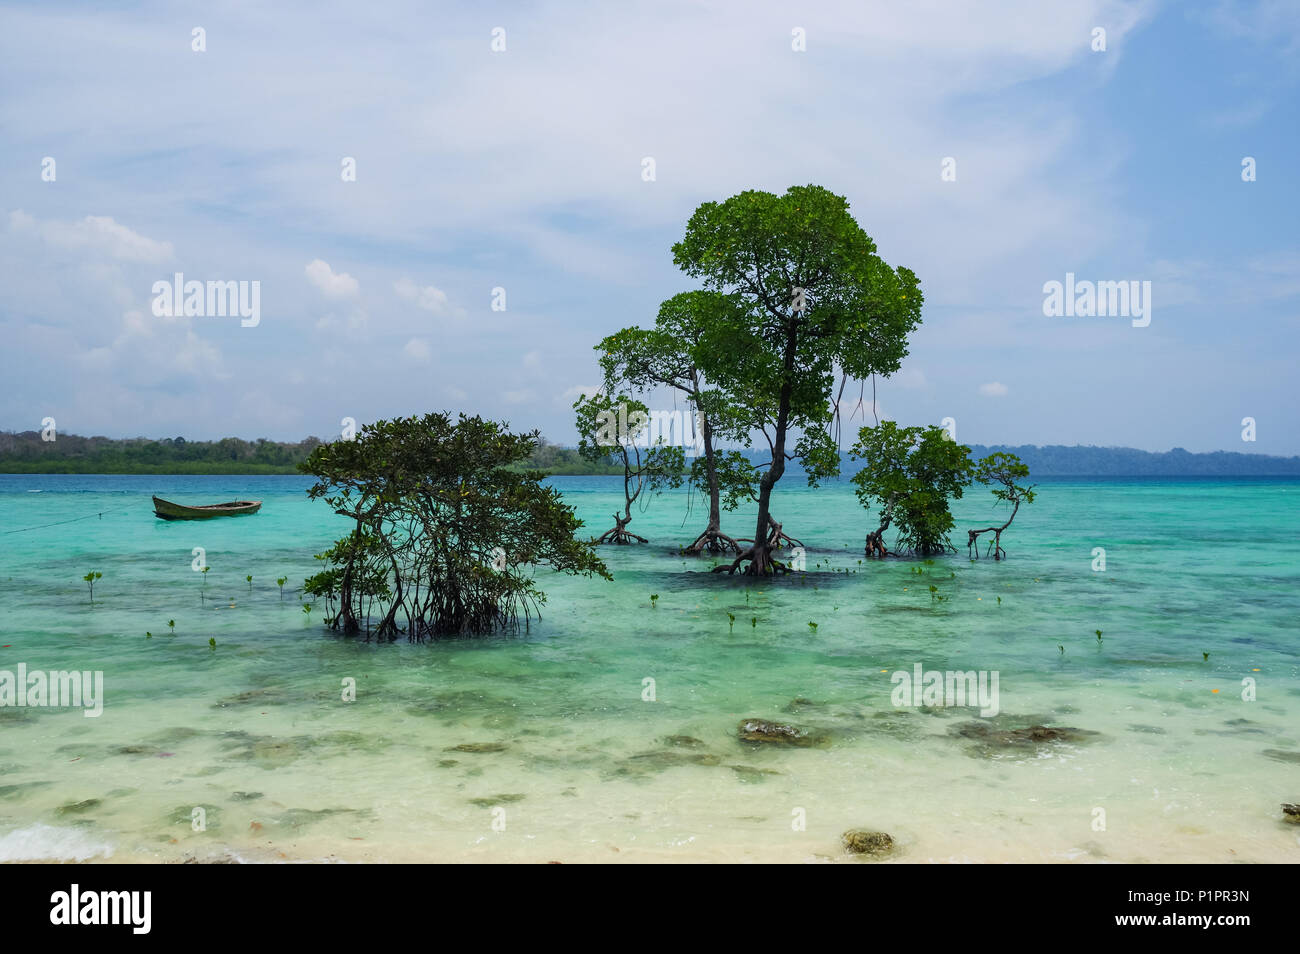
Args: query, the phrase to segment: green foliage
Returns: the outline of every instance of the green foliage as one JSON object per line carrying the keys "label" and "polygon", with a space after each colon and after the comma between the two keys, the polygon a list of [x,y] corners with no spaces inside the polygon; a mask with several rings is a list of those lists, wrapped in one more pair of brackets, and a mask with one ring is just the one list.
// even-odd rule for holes
{"label": "green foliage", "polygon": [[310,578],[311,587],[338,600],[338,611],[329,624],[351,635],[370,623],[369,602],[378,603],[377,636],[392,639],[403,632],[412,640],[483,634],[517,628],[521,616],[526,622],[545,598],[529,569],[542,564],[560,572],[610,577],[590,545],[574,538],[582,524],[553,488],[541,485],[541,473],[512,470],[537,445],[538,433],[512,434],[504,424],[442,413],[378,422],[364,426],[354,440],[334,442],[317,448],[301,468],[318,479],[307,493],[353,521],[353,531],[324,556],[339,575]]}
{"label": "green foliage", "polygon": [[90,601],[93,605],[93,590],[95,582],[102,578],[102,573],[95,571],[91,571],[82,577],[83,581],[87,582],[90,595]]}
{"label": "green foliage", "polygon": [[826,430],[831,422],[832,390],[837,374],[859,379],[896,372],[906,354],[906,337],[920,322],[922,297],[915,274],[905,268],[892,269],[876,253],[875,244],[849,213],[847,200],[817,185],[791,187],[782,196],[760,191],[746,191],[726,200],[701,204],[689,221],[682,241],[673,246],[674,261],[688,274],[703,280],[708,289],[731,297],[735,306],[711,314],[710,351],[702,369],[747,411],[752,425],[767,426],[774,439],[793,426],[804,432],[792,454],[802,459],[811,482],[838,473],[840,459]]}
{"label": "green foliage", "polygon": [[977,461],[974,471],[974,479],[978,482],[991,485],[991,492],[1000,501],[1014,503],[1018,502],[1032,503],[1036,496],[1032,486],[1021,483],[1029,477],[1030,470],[1016,455],[1003,452],[996,452]]}
{"label": "green foliage", "polygon": [[625,501],[623,518],[615,514],[616,526],[599,538],[599,542],[627,543],[632,539],[643,540],[625,529],[631,518],[633,505],[644,493],[659,494],[663,489],[680,487],[685,473],[685,456],[683,447],[665,445],[662,440],[650,445],[650,418],[646,405],[628,394],[599,392],[591,396],[583,394],[573,405],[579,439],[578,453],[594,465],[613,461],[622,468]]}
{"label": "green foliage", "polygon": [[747,573],[759,575],[789,569],[771,559],[770,552],[783,542],[770,510],[770,495],[790,459],[802,461],[810,486],[839,473],[841,459],[832,432],[837,421],[834,382],[895,373],[906,355],[906,337],[920,323],[922,296],[915,275],[906,268],[893,269],[877,256],[874,243],[849,212],[847,200],[817,185],[791,187],[782,196],[755,190],[699,206],[688,222],[683,240],[672,246],[675,264],[729,304],[708,312],[708,351],[700,355],[702,373],[726,395],[747,428],[761,430],[773,453],[757,484],[758,509],[753,546],[731,565],[732,573],[747,559]]}
{"label": "green foliage", "polygon": [[876,508],[880,513],[882,529],[891,525],[897,527],[899,547],[925,557],[952,549],[948,536],[954,523],[949,505],[952,498],[960,498],[973,473],[968,448],[949,439],[947,432],[939,427],[898,427],[894,422],[886,421],[877,426],[862,428],[850,453],[853,459],[865,461],[865,466],[852,479],[859,501],[869,509]]}
{"label": "green foliage", "polygon": [[604,392],[612,394],[626,387],[642,394],[663,386],[681,392],[696,422],[698,451],[692,459],[687,477],[688,484],[710,501],[711,521],[723,511],[729,511],[755,496],[759,474],[754,465],[736,449],[724,453],[717,447],[719,440],[749,444],[750,420],[742,404],[708,381],[703,370],[716,350],[730,345],[723,335],[744,303],[739,298],[705,290],[680,293],[662,303],[653,329],[625,328],[605,338],[596,346],[605,380]]}

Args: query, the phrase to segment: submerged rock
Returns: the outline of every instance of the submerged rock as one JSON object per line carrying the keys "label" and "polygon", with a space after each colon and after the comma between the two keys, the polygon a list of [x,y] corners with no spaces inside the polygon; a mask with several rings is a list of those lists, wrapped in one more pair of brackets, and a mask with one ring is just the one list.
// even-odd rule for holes
{"label": "submerged rock", "polygon": [[1281,806],[1283,814],[1285,820],[1294,823],[1300,824],[1300,804],[1284,803]]}
{"label": "submerged rock", "polygon": [[829,745],[829,737],[824,733],[812,732],[792,725],[753,718],[742,720],[739,724],[739,737],[742,741],[750,743],[765,743],[801,747],[824,747]]}
{"label": "submerged rock", "polygon": [[780,775],[781,773],[773,770],[744,765],[734,764],[729,766],[737,775],[740,781],[748,783],[757,783],[761,782],[768,776]]}
{"label": "submerged rock", "polygon": [[101,799],[97,798],[91,798],[77,802],[65,804],[56,809],[56,814],[62,816],[73,814],[79,814],[93,809],[101,804]]}
{"label": "submerged rock", "polygon": [[843,845],[846,851],[855,854],[882,854],[891,851],[894,845],[892,836],[887,833],[862,829],[854,829],[845,832],[842,838]]}
{"label": "submerged rock", "polygon": [[795,697],[781,709],[787,713],[796,714],[808,708],[813,708],[819,705],[817,702],[804,697]]}
{"label": "submerged rock", "polygon": [[246,801],[259,799],[263,797],[263,793],[259,792],[249,792],[237,791],[232,793],[232,799],[239,801]]}
{"label": "submerged rock", "polygon": [[1261,753],[1266,757],[1276,761],[1295,763],[1300,763],[1300,752],[1275,749],[1266,749]]}
{"label": "submerged rock", "polygon": [[486,798],[475,798],[469,799],[470,803],[478,807],[488,808],[497,806],[502,803],[511,803],[523,800],[526,796],[521,793],[508,793]]}
{"label": "submerged rock", "polygon": [[498,753],[506,750],[507,746],[505,743],[497,742],[481,742],[479,743],[466,743],[447,748],[447,751],[453,751],[467,753]]}
{"label": "submerged rock", "polygon": [[972,754],[985,757],[991,757],[1001,754],[1021,752],[1054,743],[1086,743],[1097,737],[1100,733],[1066,726],[1050,726],[1039,724],[1014,727],[1010,720],[995,718],[962,723],[950,730],[950,734],[978,743],[972,748]]}
{"label": "submerged rock", "polygon": [[127,755],[158,755],[162,751],[158,746],[146,744],[134,744],[117,747],[114,751],[116,754]]}
{"label": "submerged rock", "polygon": [[664,743],[671,746],[684,747],[699,747],[705,744],[702,740],[686,735],[674,735],[663,738]]}
{"label": "submerged rock", "polygon": [[632,755],[619,762],[613,774],[620,775],[644,775],[672,768],[694,765],[699,766],[717,766],[723,763],[721,756],[706,752],[686,752],[670,750],[656,750]]}

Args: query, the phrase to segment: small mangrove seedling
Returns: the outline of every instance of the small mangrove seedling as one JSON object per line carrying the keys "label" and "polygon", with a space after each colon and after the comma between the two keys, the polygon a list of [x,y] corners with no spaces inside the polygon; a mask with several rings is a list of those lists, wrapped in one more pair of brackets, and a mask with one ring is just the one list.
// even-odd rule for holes
{"label": "small mangrove seedling", "polygon": [[287,581],[287,577],[282,576],[276,580],[277,584],[279,587],[281,600],[283,600],[283,586]]}
{"label": "small mangrove seedling", "polygon": [[656,594],[651,594],[650,599],[653,608],[657,608],[657,601],[660,595]]}
{"label": "small mangrove seedling", "polygon": [[210,637],[209,642],[209,646],[211,650],[215,650],[216,646],[216,641],[214,637]]}
{"label": "small mangrove seedling", "polygon": [[93,589],[95,581],[96,581],[102,578],[102,573],[94,571],[90,571],[82,579],[88,584],[90,596],[90,602],[93,606]]}
{"label": "small mangrove seedling", "polygon": [[302,609],[303,613],[309,617],[311,610],[311,606],[308,604],[303,604]]}
{"label": "small mangrove seedling", "polygon": [[1207,652],[1203,652],[1203,661],[1208,661],[1210,654]]}
{"label": "small mangrove seedling", "polygon": [[1065,651],[1063,644],[1058,646],[1061,655],[1063,655]]}
{"label": "small mangrove seedling", "polygon": [[727,615],[729,619],[729,631],[734,631],[734,623],[736,618],[734,614],[728,612]]}
{"label": "small mangrove seedling", "polygon": [[201,569],[201,604],[205,598],[206,586],[206,577],[211,567],[205,564]]}
{"label": "small mangrove seedling", "polygon": [[757,617],[752,617],[751,620],[751,626],[752,628],[756,628],[757,621]]}
{"label": "small mangrove seedling", "polygon": [[938,589],[936,585],[929,585],[929,591],[933,602],[937,598]]}
{"label": "small mangrove seedling", "polygon": [[251,574],[246,576],[246,580],[248,584],[249,590],[251,592],[253,578]]}
{"label": "small mangrove seedling", "polygon": [[1003,599],[999,596],[996,597],[997,603],[999,605],[1001,605],[1002,600]]}
{"label": "small mangrove seedling", "polygon": [[1102,640],[1102,631],[1098,629],[1095,632],[1099,644]]}
{"label": "small mangrove seedling", "polygon": [[152,638],[152,633],[148,631],[146,631],[146,636],[147,640]]}
{"label": "small mangrove seedling", "polygon": [[172,635],[174,635],[175,627],[175,619],[169,619],[168,624],[170,630]]}
{"label": "small mangrove seedling", "polygon": [[818,624],[809,620],[808,625],[813,632],[817,631]]}

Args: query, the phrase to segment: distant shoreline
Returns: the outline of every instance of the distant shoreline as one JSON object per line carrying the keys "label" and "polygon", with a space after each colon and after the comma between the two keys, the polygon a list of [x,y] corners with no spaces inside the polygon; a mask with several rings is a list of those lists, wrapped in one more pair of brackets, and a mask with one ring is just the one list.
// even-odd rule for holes
{"label": "distant shoreline", "polygon": [[[117,439],[60,434],[46,442],[39,431],[0,432],[0,473],[19,474],[139,475],[172,476],[265,476],[298,474],[297,465],[322,443],[317,437],[294,443],[226,438],[219,441],[188,441],[181,437],[155,440],[145,438]],[[1150,452],[1132,448],[1079,445],[974,445],[969,446],[974,460],[997,451],[1015,454],[1029,467],[1031,478],[1063,477],[1300,477],[1300,458],[1225,451],[1193,453],[1178,447],[1166,452]],[[597,476],[623,473],[620,465],[590,463],[575,450],[541,440],[530,456],[513,469],[539,471],[548,476]],[[859,466],[842,453],[842,472],[855,473]],[[751,450],[743,453],[758,465],[766,459],[766,454]],[[792,476],[803,474],[798,462],[789,462],[787,472]]]}

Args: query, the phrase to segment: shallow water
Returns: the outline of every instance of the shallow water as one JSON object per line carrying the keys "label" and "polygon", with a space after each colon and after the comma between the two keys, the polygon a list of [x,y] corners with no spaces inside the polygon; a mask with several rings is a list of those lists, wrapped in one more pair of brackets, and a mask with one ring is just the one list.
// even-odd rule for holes
{"label": "shallow water", "polygon": [[[867,517],[843,482],[812,491],[787,477],[777,492],[775,515],[808,549],[802,578],[754,583],[707,573],[713,561],[684,560],[672,551],[700,530],[702,507],[684,520],[686,495],[661,496],[631,524],[651,545],[602,549],[616,582],[539,575],[549,600],[527,636],[423,645],[366,643],[326,633],[295,592],[343,524],[304,497],[305,478],[0,476],[0,591],[5,609],[0,670],[103,670],[104,715],[87,719],[76,709],[0,708],[0,860],[520,860],[843,860],[840,833],[855,826],[891,832],[897,861],[1292,861],[1300,859],[1300,828],[1280,821],[1279,802],[1300,802],[1300,512],[1300,481],[1047,481],[1007,534],[1008,560],[858,563]],[[892,673],[924,669],[997,671],[1000,709],[994,732],[1041,724],[1096,732],[1070,741],[1012,744],[973,737],[974,709],[894,707]],[[191,502],[263,498],[261,514],[199,523],[158,521],[151,512],[150,493]],[[620,500],[615,478],[555,478],[594,534],[606,529]],[[824,747],[755,749],[736,738],[746,716],[790,722],[826,736]],[[980,490],[957,502],[958,527],[991,523],[992,499]],[[191,569],[193,547],[206,548],[207,581]],[[731,515],[723,528],[747,536],[753,521]],[[82,575],[101,571],[92,607]],[[1106,571],[1093,572],[1093,547],[1106,548]],[[356,702],[341,701],[345,678],[356,679]],[[1243,701],[1243,678],[1256,681],[1256,701]]]}

